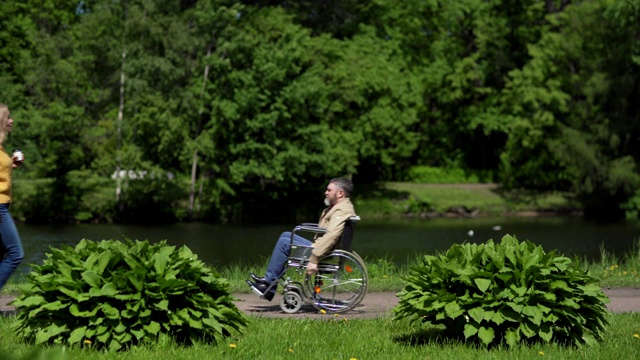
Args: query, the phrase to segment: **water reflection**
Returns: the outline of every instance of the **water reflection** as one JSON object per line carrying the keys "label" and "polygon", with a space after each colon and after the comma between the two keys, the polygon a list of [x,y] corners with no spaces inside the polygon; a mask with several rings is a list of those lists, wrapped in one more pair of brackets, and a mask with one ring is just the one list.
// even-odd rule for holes
{"label": "water reflection", "polygon": [[[631,250],[634,242],[640,235],[640,223],[599,224],[590,223],[577,218],[546,218],[496,218],[372,221],[364,220],[357,225],[353,249],[366,258],[385,257],[401,264],[421,253],[432,253],[446,249],[454,243],[471,242],[481,243],[489,239],[498,240],[506,234],[514,234],[521,240],[527,239],[542,246],[547,251],[557,249],[564,254],[585,256],[591,259],[598,258],[601,247],[620,256]],[[176,224],[160,226],[116,225],[91,225],[85,224],[60,226],[19,224],[18,228],[24,244],[26,256],[22,266],[23,272],[28,270],[28,264],[41,264],[50,246],[57,247],[64,245],[74,246],[83,238],[94,240],[111,239],[147,239],[153,242],[165,240],[170,244],[178,246],[186,245],[204,261],[218,268],[239,263],[254,263],[264,261],[271,252],[274,243],[280,233],[291,229],[292,225],[252,226],[239,226],[200,224]]]}

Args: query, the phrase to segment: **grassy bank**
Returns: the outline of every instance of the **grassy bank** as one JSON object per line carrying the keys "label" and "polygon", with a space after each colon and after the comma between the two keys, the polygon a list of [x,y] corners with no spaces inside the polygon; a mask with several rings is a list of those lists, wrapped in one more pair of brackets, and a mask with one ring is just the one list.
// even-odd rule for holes
{"label": "grassy bank", "polygon": [[565,359],[631,359],[640,357],[640,314],[608,314],[609,324],[602,342],[592,347],[576,348],[552,344],[519,345],[511,349],[500,347],[489,350],[451,338],[444,337],[440,328],[427,325],[411,324],[406,320],[397,321],[387,318],[368,320],[348,320],[340,316],[328,315],[325,320],[308,320],[253,318],[244,334],[239,334],[216,346],[203,344],[187,347],[181,346],[168,339],[161,340],[156,346],[148,345],[122,352],[108,353],[87,348],[69,348],[53,347],[41,348],[21,343],[11,329],[13,318],[0,319],[0,358],[7,360],[40,359],[63,360],[90,359],[99,360],[145,360],[168,359],[176,360],[239,359],[399,359],[407,360],[416,359],[523,359],[542,358]]}
{"label": "grassy bank", "polygon": [[[594,261],[577,258],[573,259],[575,265],[584,271],[589,271],[592,276],[600,280],[599,285],[604,288],[611,287],[640,287],[640,240],[637,240],[633,251],[622,257],[617,257],[603,250],[600,254],[600,258]],[[418,265],[420,256],[409,261],[407,265],[399,266],[392,261],[384,258],[370,259],[365,259],[369,275],[369,291],[377,292],[384,291],[400,291],[404,285],[402,277],[408,274],[410,267]],[[262,275],[265,271],[267,263],[259,265],[237,265],[221,269],[221,275],[230,281],[233,292],[239,293],[250,292],[245,282],[250,272]]]}
{"label": "grassy bank", "polygon": [[354,198],[355,205],[359,214],[368,218],[374,218],[406,216],[425,217],[450,216],[498,216],[521,215],[550,214],[579,214],[581,210],[580,206],[571,194],[556,192],[538,192],[519,190],[505,190],[494,184],[426,184],[390,182],[376,185],[362,186]]}

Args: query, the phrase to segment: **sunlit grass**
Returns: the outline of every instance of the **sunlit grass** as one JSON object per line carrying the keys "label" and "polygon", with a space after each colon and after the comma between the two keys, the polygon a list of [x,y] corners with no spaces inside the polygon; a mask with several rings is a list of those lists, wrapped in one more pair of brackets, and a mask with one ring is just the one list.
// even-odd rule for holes
{"label": "sunlit grass", "polygon": [[555,192],[538,192],[519,190],[503,190],[499,186],[486,184],[449,186],[445,185],[422,184],[403,182],[390,182],[381,187],[370,189],[365,189],[364,193],[370,192],[370,196],[355,198],[354,203],[360,215],[369,219],[380,218],[397,217],[409,214],[417,215],[421,212],[429,212],[444,213],[453,208],[464,208],[468,210],[475,210],[484,215],[496,216],[514,212],[531,211],[570,211],[581,208],[571,194]]}
{"label": "sunlit grass", "polygon": [[592,347],[575,348],[554,344],[519,345],[513,348],[502,346],[488,349],[447,337],[442,333],[441,328],[428,325],[412,324],[405,320],[395,321],[390,318],[366,319],[349,319],[342,316],[328,315],[320,320],[280,319],[254,317],[244,334],[238,334],[217,345],[201,344],[188,347],[181,346],[164,337],[157,345],[146,345],[121,352],[111,353],[93,350],[89,345],[83,348],[40,347],[22,343],[11,329],[14,318],[0,319],[0,357],[4,360],[34,359],[33,352],[45,352],[50,356],[39,359],[73,360],[80,359],[109,360],[205,359],[317,359],[401,359],[405,360],[420,359],[525,359],[540,358],[563,359],[640,359],[640,314],[609,314],[609,323],[602,342]]}
{"label": "sunlit grass", "polygon": [[588,269],[591,275],[597,278],[601,279],[601,286],[606,287],[640,287],[640,239],[634,243],[633,250],[622,257],[617,257],[603,248],[600,251],[600,259],[591,263],[583,258],[577,258],[573,260],[582,268]]}
{"label": "sunlit grass", "polygon": [[[584,271],[589,271],[591,276],[598,279],[601,287],[640,287],[640,240],[637,240],[633,250],[628,254],[622,257],[617,257],[603,249],[599,259],[592,261],[577,257],[573,259],[575,265]],[[368,269],[369,279],[369,292],[394,291],[399,291],[405,286],[402,278],[408,274],[410,268],[418,265],[422,255],[418,255],[414,258],[408,259],[404,265],[398,265],[388,258],[364,259]],[[229,280],[232,285],[233,292],[250,292],[245,282],[250,272],[263,275],[267,264],[266,259],[263,265],[256,266],[238,265],[229,267],[222,270],[221,275]]]}

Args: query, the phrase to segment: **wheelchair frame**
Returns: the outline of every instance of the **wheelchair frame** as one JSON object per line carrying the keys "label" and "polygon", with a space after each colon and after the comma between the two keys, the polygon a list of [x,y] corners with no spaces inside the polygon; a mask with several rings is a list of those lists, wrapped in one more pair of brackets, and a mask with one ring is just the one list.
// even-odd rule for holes
{"label": "wheelchair frame", "polygon": [[[357,306],[365,296],[368,285],[368,275],[365,263],[357,253],[350,251],[350,246],[352,241],[354,224],[360,220],[360,216],[352,216],[346,222],[341,238],[332,251],[321,258],[318,264],[318,272],[311,275],[306,275],[306,268],[314,246],[294,245],[294,234],[301,232],[316,234],[324,234],[327,230],[314,223],[303,223],[296,226],[292,231],[290,251],[286,267],[279,278],[280,283],[283,287],[283,294],[280,304],[281,309],[287,313],[297,313],[305,303],[310,304],[320,311],[338,313],[350,310]],[[284,277],[289,269],[295,269],[299,279],[304,273],[304,282],[292,280],[290,276]]]}

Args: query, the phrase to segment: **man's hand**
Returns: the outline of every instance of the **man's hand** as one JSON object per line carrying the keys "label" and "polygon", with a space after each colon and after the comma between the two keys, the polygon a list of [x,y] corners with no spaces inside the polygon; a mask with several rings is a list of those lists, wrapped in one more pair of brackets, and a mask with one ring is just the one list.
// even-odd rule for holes
{"label": "man's hand", "polygon": [[306,273],[307,275],[311,275],[317,272],[318,271],[318,267],[316,263],[310,262],[309,262],[307,266],[307,270]]}

